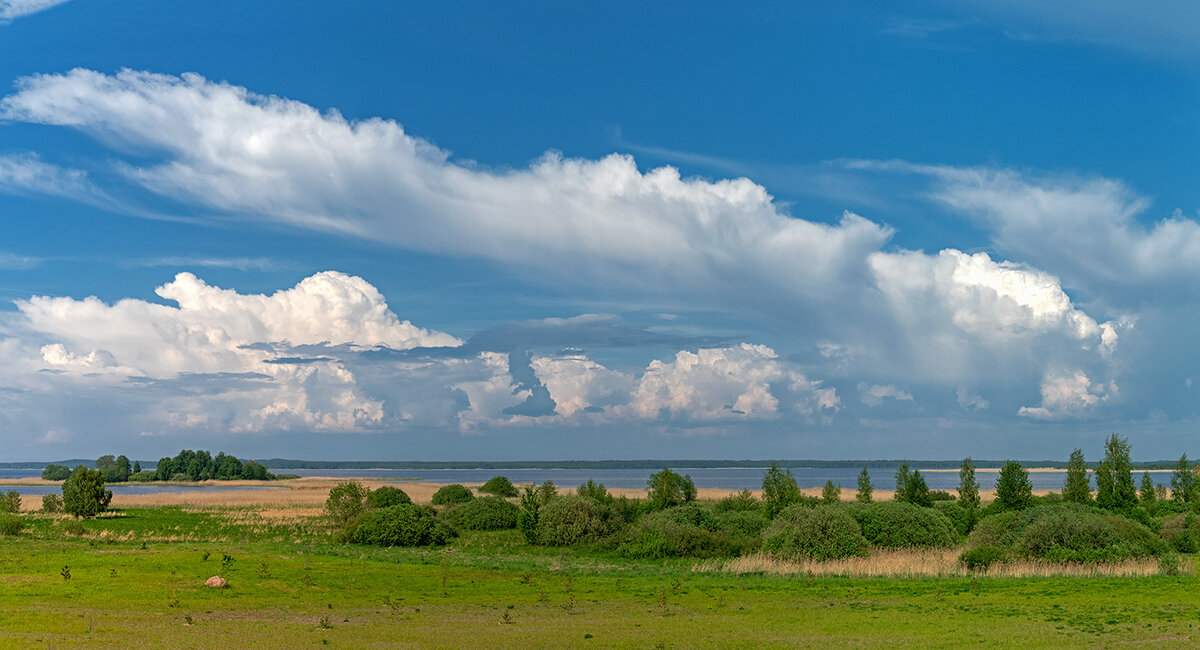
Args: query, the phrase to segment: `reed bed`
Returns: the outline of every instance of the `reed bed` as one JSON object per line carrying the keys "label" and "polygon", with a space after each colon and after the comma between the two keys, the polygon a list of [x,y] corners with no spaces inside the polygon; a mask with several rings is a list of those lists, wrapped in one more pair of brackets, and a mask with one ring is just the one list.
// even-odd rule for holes
{"label": "reed bed", "polygon": [[692,567],[695,572],[751,573],[778,576],[812,576],[914,578],[984,576],[993,577],[1130,577],[1156,575],[1161,571],[1156,558],[1137,559],[1116,563],[1091,564],[1073,563],[1055,563],[1031,560],[1023,560],[993,565],[985,571],[971,572],[957,561],[961,549],[900,549],[875,551],[869,557],[854,557],[822,561],[809,560],[793,561],[778,559],[766,554],[753,554],[728,560],[700,562]]}

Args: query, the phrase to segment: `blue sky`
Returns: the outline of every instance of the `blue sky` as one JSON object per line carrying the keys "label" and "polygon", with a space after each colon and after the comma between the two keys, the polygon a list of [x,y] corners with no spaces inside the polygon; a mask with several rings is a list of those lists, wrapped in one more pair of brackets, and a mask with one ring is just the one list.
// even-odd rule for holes
{"label": "blue sky", "polygon": [[1139,459],[1194,454],[1200,240],[1197,143],[1199,10],[1181,1],[1134,9],[1117,2],[872,2],[841,5],[661,3],[428,3],[197,3],[0,0],[0,426],[11,461],[120,453],[149,458],[200,447],[259,457],[434,459],[659,458],[1064,458],[1077,446],[1094,458],[1110,431],[1128,436]]}

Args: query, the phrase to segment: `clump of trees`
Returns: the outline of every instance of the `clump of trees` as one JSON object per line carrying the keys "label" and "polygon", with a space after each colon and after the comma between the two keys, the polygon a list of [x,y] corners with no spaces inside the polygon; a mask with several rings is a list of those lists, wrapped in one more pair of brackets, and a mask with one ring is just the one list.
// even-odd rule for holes
{"label": "clump of trees", "polygon": [[174,457],[163,457],[158,461],[153,480],[157,481],[182,480],[198,481],[209,480],[276,480],[276,476],[268,472],[266,467],[252,460],[242,461],[231,455],[220,452],[214,457],[206,450],[183,450]]}

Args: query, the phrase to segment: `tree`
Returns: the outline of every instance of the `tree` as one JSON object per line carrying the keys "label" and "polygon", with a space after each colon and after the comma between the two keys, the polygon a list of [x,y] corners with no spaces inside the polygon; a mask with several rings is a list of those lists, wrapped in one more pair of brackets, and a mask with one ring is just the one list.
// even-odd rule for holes
{"label": "tree", "polygon": [[1195,474],[1186,453],[1184,453],[1179,460],[1171,478],[1171,498],[1176,501],[1188,503],[1195,501],[1197,495]]}
{"label": "tree", "polygon": [[1114,433],[1107,440],[1105,446],[1105,457],[1097,469],[1097,506],[1108,509],[1125,510],[1137,505],[1137,493],[1132,475],[1132,466],[1130,445],[1127,440]]}
{"label": "tree", "polygon": [[1070,454],[1067,468],[1067,472],[1062,494],[1064,501],[1085,504],[1091,503],[1092,496],[1088,469],[1081,449],[1077,448]]}
{"label": "tree", "polygon": [[1022,510],[1032,505],[1032,487],[1027,470],[1016,461],[1008,460],[1002,468],[996,483],[996,501],[1004,510]]}
{"label": "tree", "polygon": [[895,475],[896,487],[894,497],[895,501],[907,502],[924,507],[932,507],[932,497],[929,492],[927,484],[924,478],[918,470],[910,470],[907,463],[902,463]]}
{"label": "tree", "polygon": [[132,474],[133,473],[139,473],[143,470],[141,470],[140,462],[136,460],[135,460],[133,464]]}
{"label": "tree", "polygon": [[358,520],[366,510],[366,502],[368,495],[368,490],[358,482],[347,482],[339,484],[332,488],[325,504],[326,514],[339,526],[346,527]]}
{"label": "tree", "polygon": [[602,483],[597,483],[589,479],[577,488],[576,492],[578,496],[588,498],[601,504],[606,504],[611,502],[615,499],[610,495],[605,487]]}
{"label": "tree", "polygon": [[112,498],[112,492],[104,488],[103,473],[99,470],[92,470],[81,465],[77,467],[62,485],[63,497],[63,512],[79,517],[93,517],[97,514],[106,510]]}
{"label": "tree", "polygon": [[665,466],[662,471],[652,474],[647,481],[648,499],[653,509],[660,510],[695,500],[697,492],[690,475],[681,476]]}
{"label": "tree", "polygon": [[832,480],[827,480],[822,490],[822,501],[827,504],[834,504],[840,502],[841,489],[840,485],[835,485]]}
{"label": "tree", "polygon": [[768,518],[773,518],[782,510],[792,504],[800,501],[800,490],[790,469],[783,469],[776,463],[772,463],[765,473],[762,481],[764,509]]}
{"label": "tree", "polygon": [[967,457],[963,461],[960,468],[959,475],[960,482],[957,489],[959,504],[968,510],[973,510],[978,508],[980,504],[979,488],[979,484],[975,476],[975,467],[971,458]]}
{"label": "tree", "polygon": [[857,482],[858,488],[856,496],[856,500],[861,503],[870,503],[873,499],[873,486],[866,466],[864,466],[858,477]]}
{"label": "tree", "polygon": [[1150,505],[1155,502],[1157,497],[1154,482],[1149,472],[1145,471],[1142,477],[1139,492],[1139,500],[1142,505]]}

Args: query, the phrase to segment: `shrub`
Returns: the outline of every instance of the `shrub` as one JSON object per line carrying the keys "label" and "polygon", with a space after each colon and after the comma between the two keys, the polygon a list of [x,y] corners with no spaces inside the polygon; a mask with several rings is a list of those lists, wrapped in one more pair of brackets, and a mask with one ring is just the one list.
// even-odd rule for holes
{"label": "shrub", "polygon": [[149,482],[155,480],[156,473],[153,471],[141,471],[130,474],[128,480],[132,482]]}
{"label": "shrub", "polygon": [[748,488],[730,495],[718,501],[714,504],[712,509],[715,514],[732,512],[755,511],[762,509],[762,504],[753,494]]}
{"label": "shrub", "polygon": [[1194,553],[1200,551],[1200,518],[1189,512],[1189,513],[1173,515],[1166,518],[1160,531],[1161,538],[1177,551],[1183,553]]}
{"label": "shrub", "polygon": [[590,499],[576,496],[565,496],[554,499],[539,508],[536,524],[536,538],[539,543],[550,546],[564,546],[597,541],[613,533],[617,527],[617,523],[610,510]]}
{"label": "shrub", "polygon": [[688,557],[725,557],[739,554],[745,549],[755,546],[758,540],[749,536],[735,536],[727,532],[717,530],[716,521],[711,514],[692,506],[683,506],[660,511],[641,518],[626,534],[622,543],[618,548],[618,553],[627,557],[642,558]]}
{"label": "shrub", "polygon": [[764,533],[762,550],[784,559],[798,559],[804,557],[821,560],[867,554],[868,544],[862,533],[859,525],[845,508],[810,508],[799,505],[793,505],[781,511]]}
{"label": "shrub", "polygon": [[366,511],[366,502],[369,490],[357,482],[343,482],[331,489],[325,505],[325,512],[335,524],[344,527],[352,525]]}
{"label": "shrub", "polygon": [[601,504],[608,504],[613,498],[602,483],[596,483],[589,478],[585,483],[581,484],[575,493],[581,497],[589,498]]}
{"label": "shrub", "polygon": [[516,528],[521,508],[498,496],[490,496],[474,499],[466,503],[453,505],[443,513],[445,520],[459,530],[500,530]]}
{"label": "shrub", "polygon": [[49,494],[43,495],[42,502],[42,512],[51,514],[61,512],[63,505],[63,501],[59,494]]}
{"label": "shrub", "polygon": [[193,480],[188,474],[184,473],[176,473],[171,476],[169,480],[173,482],[190,482]]}
{"label": "shrub", "polygon": [[970,532],[974,524],[975,518],[973,512],[956,502],[936,501],[934,508],[940,513],[950,522],[953,531],[957,537],[966,537]]}
{"label": "shrub", "polygon": [[407,493],[397,487],[384,485],[368,493],[366,500],[366,509],[380,509],[403,504],[409,504],[413,502]]}
{"label": "shrub", "polygon": [[49,464],[44,469],[41,475],[42,480],[55,481],[62,481],[67,479],[71,475],[72,470],[66,466],[55,464]]}
{"label": "shrub", "polygon": [[661,471],[651,475],[647,481],[648,500],[654,510],[659,510],[683,504],[695,500],[697,492],[690,475],[682,476],[665,467]]}
{"label": "shrub", "polygon": [[517,489],[507,477],[501,476],[495,476],[483,484],[478,491],[502,497],[516,497],[520,494]]}
{"label": "shrub", "polygon": [[949,547],[954,540],[950,521],[940,511],[930,508],[923,508],[909,503],[892,501],[875,503],[860,509],[855,515],[864,536],[873,545],[890,548],[915,547]]}
{"label": "shrub", "polygon": [[406,546],[443,545],[457,534],[452,527],[438,518],[432,508],[409,503],[367,512],[349,534],[347,539],[352,543],[389,547],[394,546]]}
{"label": "shrub", "polygon": [[824,504],[835,504],[840,502],[841,489],[840,484],[835,484],[831,479],[826,481],[822,489],[821,500]]}
{"label": "shrub", "polygon": [[1105,562],[1160,554],[1167,550],[1167,545],[1144,526],[1127,518],[1101,513],[1091,508],[1073,503],[1037,506],[1020,512],[1012,511],[980,521],[968,540],[968,548],[993,546],[1021,556],[1061,562]]}
{"label": "shrub", "polygon": [[962,552],[959,557],[959,562],[963,564],[969,571],[985,570],[994,563],[1001,562],[1005,560],[1008,554],[1004,549],[993,546],[980,546]]}
{"label": "shrub", "polygon": [[106,510],[112,498],[112,492],[105,489],[102,474],[99,470],[92,470],[79,465],[62,485],[64,511],[77,517],[93,517],[97,514]]}
{"label": "shrub", "polygon": [[0,535],[9,536],[13,536],[18,534],[23,530],[25,523],[20,517],[8,514],[0,514]]}
{"label": "shrub", "polygon": [[8,513],[19,513],[21,508],[21,495],[16,491],[9,491],[0,497],[0,511]]}
{"label": "shrub", "polygon": [[723,512],[715,515],[717,530],[726,532],[736,537],[739,536],[759,538],[771,521],[759,510],[744,510]]}
{"label": "shrub", "polygon": [[956,499],[955,495],[946,490],[930,490],[929,493],[930,499],[935,502],[955,501]]}
{"label": "shrub", "polygon": [[434,505],[446,505],[454,503],[464,503],[472,500],[474,496],[470,490],[461,484],[450,484],[442,487],[437,490],[432,497],[431,502]]}

